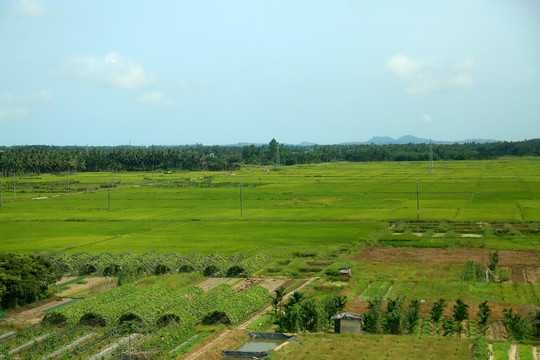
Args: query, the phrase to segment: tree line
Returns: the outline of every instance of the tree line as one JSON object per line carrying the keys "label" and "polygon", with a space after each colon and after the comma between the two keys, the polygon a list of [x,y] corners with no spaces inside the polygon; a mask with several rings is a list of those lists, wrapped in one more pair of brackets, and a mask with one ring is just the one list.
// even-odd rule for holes
{"label": "tree line", "polygon": [[242,164],[271,165],[278,163],[282,165],[309,164],[336,161],[365,162],[372,161],[428,161],[432,155],[433,160],[478,160],[493,159],[503,156],[540,156],[540,139],[536,139],[512,142],[473,143],[459,144],[403,144],[381,145],[315,145],[305,146],[280,144],[273,138],[268,144],[237,146],[207,146],[203,145],[167,146],[129,146],[99,147],[65,146],[44,146],[36,145],[26,146],[0,147],[0,168],[3,176],[20,173],[54,173],[70,171],[80,172],[89,171],[107,171],[113,169],[123,171],[149,171],[153,169],[174,169],[220,171],[225,170],[237,170]]}

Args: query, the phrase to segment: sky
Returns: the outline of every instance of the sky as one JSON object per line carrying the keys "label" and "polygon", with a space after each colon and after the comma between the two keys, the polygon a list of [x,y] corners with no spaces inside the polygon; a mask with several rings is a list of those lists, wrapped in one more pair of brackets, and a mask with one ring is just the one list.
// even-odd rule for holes
{"label": "sky", "polygon": [[373,136],[399,137],[407,134],[435,140],[455,141],[474,138],[516,141],[540,137],[540,0],[453,0],[443,1],[333,0],[244,0],[122,1],[0,0],[0,145],[133,145],[234,144],[240,142],[267,143],[273,138],[282,143],[297,144],[304,141],[326,144],[369,140]]}

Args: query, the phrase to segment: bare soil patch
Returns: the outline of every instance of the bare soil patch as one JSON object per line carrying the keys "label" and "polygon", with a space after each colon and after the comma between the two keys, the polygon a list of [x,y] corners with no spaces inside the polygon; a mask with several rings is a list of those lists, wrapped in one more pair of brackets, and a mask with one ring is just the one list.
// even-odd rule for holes
{"label": "bare soil patch", "polygon": [[[248,279],[243,279],[233,286],[233,289],[237,291],[242,291],[252,286],[261,286],[267,289],[271,293],[281,286],[285,287],[290,286],[290,281],[286,279],[260,278],[252,278]],[[226,283],[233,278],[209,278],[198,284],[199,288],[200,287],[206,292],[222,284]]]}
{"label": "bare soil patch", "polygon": [[488,336],[486,336],[490,339],[497,340],[507,340],[508,336],[507,335],[506,329],[502,320],[494,320],[492,323],[488,332]]}
{"label": "bare soil patch", "polygon": [[[359,254],[351,258],[354,260],[358,260],[380,262],[407,262],[430,263],[445,263],[462,264],[469,261],[488,263],[488,255],[494,251],[479,249],[449,249],[427,248],[397,248],[367,247]],[[540,261],[536,251],[532,250],[503,250],[499,252],[499,265],[528,265],[537,266]]]}
{"label": "bare soil patch", "polygon": [[[78,284],[74,283],[69,285],[66,285],[70,288],[57,294],[59,296],[67,296],[82,290],[96,286],[110,280],[110,278],[104,277],[88,277],[90,278],[85,278],[86,283],[88,284]],[[62,279],[61,282],[65,282],[70,280],[74,278],[64,278],[68,280],[66,280]]]}
{"label": "bare soil patch", "polygon": [[248,338],[246,330],[238,330],[225,330],[220,334],[208,340],[204,343],[195,347],[192,351],[180,358],[189,360],[200,359],[210,360],[217,359],[222,359],[222,350],[232,350],[238,347],[242,344],[247,341]]}
{"label": "bare soil patch", "polygon": [[288,281],[284,279],[262,279],[262,281],[257,285],[259,285],[265,288],[266,288],[272,295],[275,290],[281,286],[287,287],[285,285]]}
{"label": "bare soil patch", "polygon": [[208,278],[201,282],[201,283],[197,284],[203,291],[207,292],[216,287],[220,285],[228,282],[232,278]]}
{"label": "bare soil patch", "polygon": [[522,267],[518,266],[512,266],[511,269],[511,278],[513,282],[520,283],[525,283],[526,281],[524,271]]}
{"label": "bare soil patch", "polygon": [[5,323],[10,324],[18,324],[31,325],[39,323],[44,316],[45,315],[44,311],[51,308],[62,304],[72,300],[73,299],[68,298],[64,298],[58,300],[49,302],[34,308],[22,311],[11,315],[6,318]]}
{"label": "bare soil patch", "polygon": [[525,267],[523,269],[525,276],[527,282],[536,284],[540,283],[540,267]]}

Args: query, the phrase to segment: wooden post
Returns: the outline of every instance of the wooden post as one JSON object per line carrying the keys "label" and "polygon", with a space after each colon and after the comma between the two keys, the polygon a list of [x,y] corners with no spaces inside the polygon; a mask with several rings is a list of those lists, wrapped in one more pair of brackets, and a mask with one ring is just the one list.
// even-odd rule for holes
{"label": "wooden post", "polygon": [[13,178],[13,198],[15,201],[16,197],[16,176],[14,173]]}
{"label": "wooden post", "polygon": [[108,187],[108,210],[110,214],[111,211],[111,203],[110,190],[110,186],[109,182],[107,183]]}
{"label": "wooden post", "polygon": [[2,182],[0,179],[0,211],[2,208]]}
{"label": "wooden post", "polygon": [[418,220],[420,220],[420,216],[419,201],[419,181],[420,180],[416,179],[416,183],[417,197],[417,212]]}
{"label": "wooden post", "polygon": [[239,185],[240,191],[240,202],[241,218],[243,215],[243,202],[242,185],[244,184],[240,183]]}

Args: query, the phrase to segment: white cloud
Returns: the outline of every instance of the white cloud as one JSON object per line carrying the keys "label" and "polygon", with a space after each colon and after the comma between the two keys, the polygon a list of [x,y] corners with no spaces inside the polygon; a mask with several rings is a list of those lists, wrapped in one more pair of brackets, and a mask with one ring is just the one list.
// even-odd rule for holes
{"label": "white cloud", "polygon": [[454,69],[458,71],[465,71],[472,70],[475,63],[473,58],[467,57],[462,61],[454,65]]}
{"label": "white cloud", "polygon": [[21,106],[35,104],[48,104],[52,99],[52,94],[48,91],[42,90],[31,94],[24,96],[15,95],[11,93],[6,93],[0,94],[0,106]]}
{"label": "white cloud", "polygon": [[160,91],[155,91],[151,92],[147,92],[142,94],[137,100],[140,104],[157,106],[162,107],[166,107],[173,108],[174,104],[171,100],[167,99],[164,94]]}
{"label": "white cloud", "polygon": [[413,76],[419,72],[423,66],[421,62],[413,60],[404,55],[396,55],[387,60],[386,66],[389,70],[399,77],[404,78],[409,78]]}
{"label": "white cloud", "polygon": [[104,58],[99,58],[91,56],[85,57],[76,55],[67,60],[66,65],[66,70],[69,75],[81,81],[101,84],[127,90],[134,90],[139,88],[149,81],[149,77],[145,70],[136,62],[115,52],[107,54]]}
{"label": "white cloud", "polygon": [[16,122],[21,119],[27,117],[27,114],[28,115],[26,110],[21,108],[0,108],[0,124],[4,123]]}
{"label": "white cloud", "polygon": [[393,56],[387,60],[386,67],[390,72],[405,84],[405,92],[409,94],[421,94],[439,91],[468,89],[473,86],[474,81],[469,73],[474,66],[474,59],[469,57],[451,66],[445,65],[431,59],[412,59],[402,54]]}
{"label": "white cloud", "polygon": [[49,12],[45,6],[38,1],[32,0],[22,0],[14,3],[12,9],[14,13],[18,16],[29,19],[36,19],[45,18]]}
{"label": "white cloud", "polygon": [[425,123],[432,123],[433,121],[430,115],[424,114],[422,116],[421,114],[420,120]]}
{"label": "white cloud", "polygon": [[469,74],[461,73],[460,74],[454,75],[450,77],[449,82],[450,85],[455,88],[467,89],[473,86],[473,81]]}

